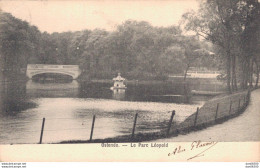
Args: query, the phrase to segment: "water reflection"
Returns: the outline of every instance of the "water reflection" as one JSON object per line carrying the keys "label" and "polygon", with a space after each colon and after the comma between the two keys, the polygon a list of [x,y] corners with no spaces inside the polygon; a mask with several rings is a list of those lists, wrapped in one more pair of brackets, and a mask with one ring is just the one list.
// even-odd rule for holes
{"label": "water reflection", "polygon": [[3,80],[1,80],[0,89],[0,99],[1,111],[1,115],[14,115],[23,110],[34,106],[33,103],[32,103],[28,101],[28,97],[26,95],[26,88],[25,83],[18,80],[15,80],[15,82],[6,78]]}
{"label": "water reflection", "polygon": [[124,100],[125,98],[125,89],[113,89],[113,97],[112,95],[113,99],[118,100]]}
{"label": "water reflection", "polygon": [[79,93],[79,83],[75,80],[73,80],[68,83],[47,82],[37,82],[32,80],[28,80],[26,84],[26,93],[28,97],[40,97],[38,98],[46,97],[50,97],[48,98],[55,97],[78,97]]}
{"label": "water reflection", "polygon": [[138,112],[138,121],[136,128],[136,132],[150,132],[159,131],[162,127],[166,127],[171,114],[169,111],[176,110],[176,115],[173,122],[176,123],[180,122],[196,111],[196,108],[203,104],[183,104],[182,96],[184,88],[182,84],[164,83],[150,83],[128,84],[127,90],[110,90],[112,83],[84,82],[72,81],[55,81],[41,80],[35,81],[31,80],[27,81],[17,79],[13,80],[8,79],[0,84],[0,116],[0,143],[38,143],[41,127],[42,117],[46,118],[43,143],[77,139],[87,140],[89,137],[93,114],[96,115],[95,132],[92,138],[106,138],[126,134],[131,134],[134,115]]}
{"label": "water reflection", "polygon": [[186,99],[184,99],[182,95],[184,94],[184,88],[182,84],[164,83],[153,83],[137,84],[139,85],[133,84],[128,84],[126,89],[110,90],[112,83],[84,82],[83,81],[80,85],[79,98],[86,98],[109,99],[129,101],[153,102],[155,102],[188,103]]}

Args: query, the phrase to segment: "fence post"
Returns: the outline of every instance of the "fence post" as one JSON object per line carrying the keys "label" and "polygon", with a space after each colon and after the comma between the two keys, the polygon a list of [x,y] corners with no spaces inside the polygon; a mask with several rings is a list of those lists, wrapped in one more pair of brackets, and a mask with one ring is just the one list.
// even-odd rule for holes
{"label": "fence post", "polygon": [[240,107],[240,98],[239,98],[238,111],[239,113]]}
{"label": "fence post", "polygon": [[93,115],[92,126],[91,128],[90,141],[92,141],[93,133],[95,121],[95,115]]}
{"label": "fence post", "polygon": [[138,113],[136,113],[135,116],[133,127],[132,131],[132,135],[131,138],[134,138],[134,136],[136,124]]}
{"label": "fence post", "polygon": [[252,90],[248,89],[247,98],[246,102],[248,103],[245,105],[248,105],[251,92],[250,91]]}
{"label": "fence post", "polygon": [[42,141],[44,129],[45,122],[45,118],[43,118],[42,122],[42,126],[41,131],[40,140],[39,144],[42,144]]}
{"label": "fence post", "polygon": [[197,118],[199,111],[199,107],[197,107],[197,110],[195,115],[194,126],[196,126]]}
{"label": "fence post", "polygon": [[218,115],[219,103],[217,103],[216,113],[215,118],[215,122],[216,122]]}
{"label": "fence post", "polygon": [[230,101],[230,105],[229,114],[231,114],[232,105],[232,101]]}
{"label": "fence post", "polygon": [[167,133],[167,137],[169,134],[170,130],[173,119],[173,118],[175,114],[175,110],[173,110],[172,113],[168,126]]}

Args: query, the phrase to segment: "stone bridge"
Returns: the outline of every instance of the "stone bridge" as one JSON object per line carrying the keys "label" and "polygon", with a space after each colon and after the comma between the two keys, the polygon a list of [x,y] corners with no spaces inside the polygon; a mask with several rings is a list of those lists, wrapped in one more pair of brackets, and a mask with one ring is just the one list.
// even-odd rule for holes
{"label": "stone bridge", "polygon": [[50,73],[62,74],[71,76],[73,79],[77,79],[81,72],[78,65],[60,65],[36,64],[28,64],[27,67],[26,74],[30,79],[34,76],[39,74]]}

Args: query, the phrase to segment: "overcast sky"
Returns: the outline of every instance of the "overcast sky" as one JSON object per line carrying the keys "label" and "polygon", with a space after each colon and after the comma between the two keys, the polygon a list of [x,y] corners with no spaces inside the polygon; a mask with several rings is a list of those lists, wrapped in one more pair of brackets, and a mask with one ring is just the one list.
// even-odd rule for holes
{"label": "overcast sky", "polygon": [[197,10],[198,6],[198,2],[195,0],[168,0],[170,1],[162,0],[153,1],[127,0],[111,0],[103,1],[98,1],[21,1],[0,1],[0,5],[2,10],[10,13],[14,16],[23,20],[25,20],[38,27],[40,31],[46,31],[50,33],[54,32],[73,31],[88,29],[92,30],[96,28],[105,29],[109,31],[115,30],[116,26],[129,19],[141,21],[142,20],[150,22],[154,26],[164,26],[177,25],[183,13],[191,9]]}

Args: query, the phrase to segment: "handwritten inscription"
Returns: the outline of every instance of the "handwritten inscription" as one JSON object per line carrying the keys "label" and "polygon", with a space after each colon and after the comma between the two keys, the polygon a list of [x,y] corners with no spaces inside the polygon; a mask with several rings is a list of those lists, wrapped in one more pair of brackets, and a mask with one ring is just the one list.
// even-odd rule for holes
{"label": "handwritten inscription", "polygon": [[174,148],[172,152],[168,153],[168,156],[172,156],[177,155],[181,153],[186,153],[188,151],[196,151],[200,149],[205,149],[202,151],[195,155],[187,159],[187,160],[191,160],[195,158],[204,156],[205,152],[209,150],[211,148],[217,144],[217,142],[202,142],[199,140],[200,141],[195,141],[190,144],[190,146],[185,146],[185,147],[180,145]]}

